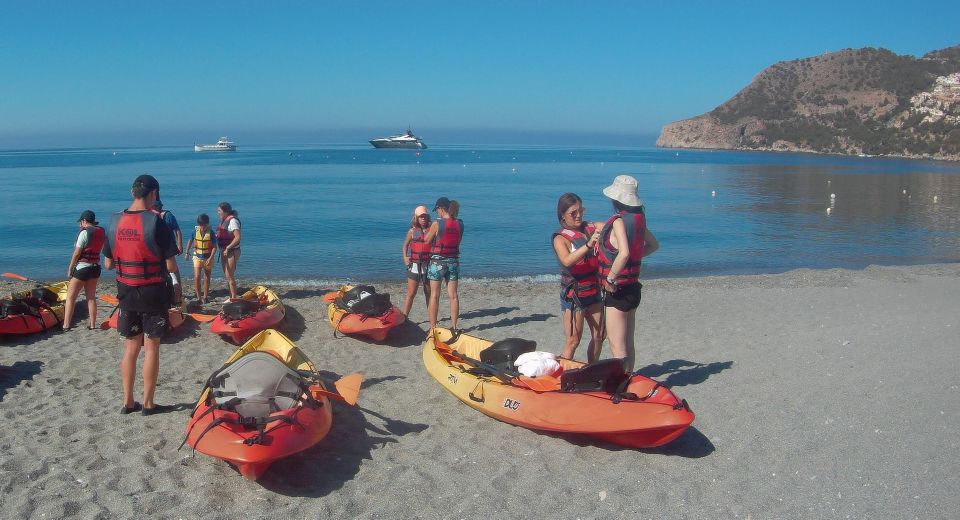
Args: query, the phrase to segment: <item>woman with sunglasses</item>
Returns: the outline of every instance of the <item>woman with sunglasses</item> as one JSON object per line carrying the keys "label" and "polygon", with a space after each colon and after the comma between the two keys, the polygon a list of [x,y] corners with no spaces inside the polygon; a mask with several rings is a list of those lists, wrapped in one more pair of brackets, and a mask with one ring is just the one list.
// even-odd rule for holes
{"label": "woman with sunglasses", "polygon": [[565,338],[565,345],[561,356],[572,360],[581,340],[585,318],[591,331],[591,339],[587,354],[587,362],[594,362],[599,358],[603,339],[601,329],[601,294],[598,273],[598,260],[594,251],[603,223],[590,223],[583,220],[585,210],[580,197],[573,193],[566,193],[558,200],[557,215],[561,228],[553,234],[552,244],[561,269],[561,287],[560,300]]}

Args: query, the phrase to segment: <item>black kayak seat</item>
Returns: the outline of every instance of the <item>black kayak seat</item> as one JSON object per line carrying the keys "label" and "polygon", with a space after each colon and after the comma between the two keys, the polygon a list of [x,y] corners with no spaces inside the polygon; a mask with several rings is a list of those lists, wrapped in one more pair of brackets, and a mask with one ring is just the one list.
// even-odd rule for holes
{"label": "black kayak seat", "polygon": [[223,305],[222,312],[223,316],[229,320],[237,320],[254,313],[260,309],[260,302],[244,299],[234,300]]}
{"label": "black kayak seat", "polygon": [[485,363],[507,370],[515,370],[514,363],[521,354],[534,351],[536,347],[536,342],[520,338],[507,338],[493,343],[488,347],[480,352],[480,360]]}
{"label": "black kayak seat", "polygon": [[630,376],[624,369],[623,360],[619,358],[611,358],[588,364],[580,368],[565,370],[560,377],[561,391],[573,392],[582,391],[605,391],[609,393],[614,393],[623,381]]}

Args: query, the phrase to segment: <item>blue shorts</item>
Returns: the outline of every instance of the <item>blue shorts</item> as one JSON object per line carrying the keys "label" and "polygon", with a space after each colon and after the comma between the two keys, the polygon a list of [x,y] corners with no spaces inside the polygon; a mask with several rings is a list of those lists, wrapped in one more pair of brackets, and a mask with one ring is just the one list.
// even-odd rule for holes
{"label": "blue shorts", "polygon": [[440,281],[445,278],[450,281],[456,281],[459,277],[459,259],[454,257],[438,257],[436,256],[431,258],[429,266],[427,270],[427,279],[433,281]]}
{"label": "blue shorts", "polygon": [[599,292],[591,296],[583,297],[580,298],[580,305],[577,305],[575,301],[571,298],[570,299],[566,298],[562,288],[561,291],[560,297],[561,311],[564,312],[573,309],[580,310],[584,310],[594,305],[602,303],[601,297]]}

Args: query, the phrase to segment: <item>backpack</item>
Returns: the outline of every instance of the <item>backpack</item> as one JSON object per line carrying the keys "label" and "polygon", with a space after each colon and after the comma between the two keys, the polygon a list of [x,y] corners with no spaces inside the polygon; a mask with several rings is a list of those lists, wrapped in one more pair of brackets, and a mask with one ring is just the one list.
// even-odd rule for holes
{"label": "backpack", "polygon": [[11,316],[31,315],[32,316],[37,314],[23,299],[4,299],[0,301],[0,320]]}
{"label": "backpack", "polygon": [[338,296],[334,303],[337,307],[350,313],[357,314],[367,317],[376,317],[384,315],[393,307],[388,293],[377,293],[373,286],[365,285],[358,285]]}

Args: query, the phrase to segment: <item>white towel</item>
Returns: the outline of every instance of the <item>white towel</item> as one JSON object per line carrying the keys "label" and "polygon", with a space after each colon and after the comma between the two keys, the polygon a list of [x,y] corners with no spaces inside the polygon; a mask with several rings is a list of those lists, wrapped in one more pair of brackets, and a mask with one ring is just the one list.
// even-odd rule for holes
{"label": "white towel", "polygon": [[536,377],[555,373],[556,371],[560,369],[560,365],[553,353],[540,351],[535,351],[522,354],[516,359],[514,363],[520,373],[528,377]]}

